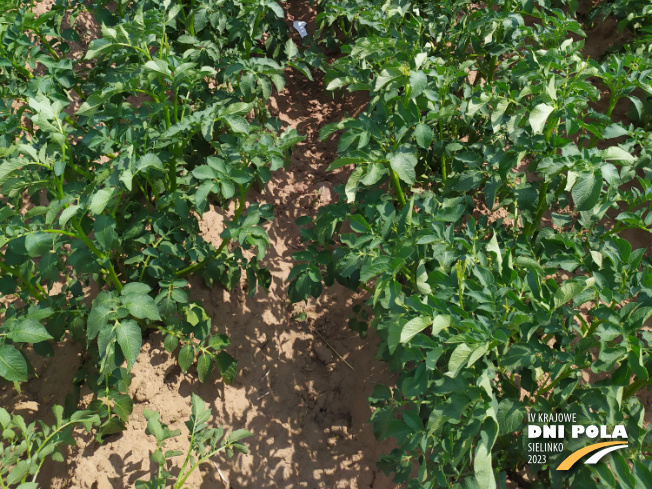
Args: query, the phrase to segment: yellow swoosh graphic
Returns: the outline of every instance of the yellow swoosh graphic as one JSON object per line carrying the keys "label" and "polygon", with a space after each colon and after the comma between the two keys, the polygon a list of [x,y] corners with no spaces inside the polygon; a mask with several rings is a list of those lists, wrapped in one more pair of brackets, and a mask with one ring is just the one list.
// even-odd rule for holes
{"label": "yellow swoosh graphic", "polygon": [[556,470],[568,470],[582,457],[587,454],[597,450],[604,447],[620,444],[624,445],[628,443],[625,441],[615,441],[613,442],[603,442],[590,445],[578,450],[574,452],[570,455],[558,466]]}

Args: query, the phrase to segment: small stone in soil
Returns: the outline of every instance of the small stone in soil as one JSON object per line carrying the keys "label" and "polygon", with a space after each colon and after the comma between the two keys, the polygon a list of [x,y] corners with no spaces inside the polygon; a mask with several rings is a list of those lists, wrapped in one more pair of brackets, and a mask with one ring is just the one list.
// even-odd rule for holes
{"label": "small stone in soil", "polygon": [[321,204],[328,204],[333,202],[333,196],[332,191],[328,183],[323,182],[319,184],[317,189],[319,194],[319,200]]}
{"label": "small stone in soil", "polygon": [[317,342],[313,342],[313,349],[316,355],[320,361],[326,365],[333,363],[334,359],[332,354],[330,350],[325,346]]}

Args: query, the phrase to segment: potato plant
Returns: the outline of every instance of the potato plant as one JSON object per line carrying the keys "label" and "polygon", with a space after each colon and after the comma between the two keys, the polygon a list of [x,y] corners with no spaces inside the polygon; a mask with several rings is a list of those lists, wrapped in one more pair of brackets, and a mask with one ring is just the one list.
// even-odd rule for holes
{"label": "potato plant", "polygon": [[[57,461],[64,462],[63,446],[74,445],[73,428],[81,424],[86,431],[90,431],[101,422],[99,416],[88,411],[77,411],[69,418],[63,418],[64,407],[54,405],[53,410],[56,422],[52,427],[39,420],[28,425],[21,415],[10,415],[4,408],[0,408],[0,426],[3,431],[3,441],[0,453],[0,488],[35,489],[39,487],[37,478],[45,460],[49,457]],[[174,476],[169,471],[168,462],[173,458],[184,454],[184,451],[163,450],[167,440],[179,436],[180,430],[171,431],[165,424],[160,422],[160,414],[155,411],[144,409],[144,415],[147,420],[146,433],[155,437],[157,447],[151,454],[152,461],[157,464],[157,469],[153,471],[154,475],[147,481],[139,480],[135,482],[136,489],[163,489],[170,487],[181,489],[192,472],[202,463],[207,461],[219,453],[224,452],[231,458],[235,452],[248,453],[248,447],[240,441],[252,435],[249,431],[243,429],[235,430],[225,437],[223,427],[209,428],[211,411],[200,397],[193,393],[190,419],[186,423],[189,433],[189,443],[185,458],[178,475]]]}
{"label": "potato plant", "polygon": [[157,464],[156,474],[147,481],[139,480],[135,483],[135,489],[164,489],[168,487],[175,489],[185,488],[185,482],[192,473],[199,465],[208,461],[220,452],[225,452],[229,458],[233,456],[235,452],[248,453],[248,447],[239,440],[252,436],[252,433],[244,429],[235,430],[225,437],[223,427],[209,428],[208,422],[211,417],[211,411],[200,397],[193,393],[190,419],[186,423],[190,435],[189,442],[189,447],[178,475],[174,476],[168,469],[168,463],[172,458],[185,454],[181,451],[163,450],[168,440],[180,435],[180,430],[171,431],[165,424],[160,422],[160,413],[150,410],[145,410],[144,414],[147,420],[147,426],[146,433],[156,438],[157,448],[151,455],[152,461]]}
{"label": "potato plant", "polygon": [[[379,356],[400,374],[395,387],[378,385],[370,399],[374,432],[379,439],[394,437],[398,446],[378,462],[384,471],[411,488],[505,487],[508,479],[524,487],[646,487],[652,479],[652,432],[643,422],[646,408],[636,394],[650,385],[652,336],[646,323],[652,314],[652,264],[646,247],[634,249],[622,233],[634,229],[648,236],[652,229],[652,138],[649,131],[649,104],[652,93],[650,42],[647,5],[639,12],[647,23],[635,27],[636,42],[595,61],[582,55],[584,32],[572,2],[562,10],[549,2],[501,1],[478,5],[464,0],[437,2],[364,2],[323,1],[318,19],[325,42],[345,54],[328,67],[325,77],[328,90],[368,91],[371,103],[358,118],[346,118],[321,130],[324,140],[339,131],[338,156],[329,168],[352,168],[340,201],[322,208],[316,218],[300,218],[305,248],[293,256],[298,262],[290,276],[289,294],[294,302],[321,295],[324,286],[338,283],[368,291],[368,301],[358,305],[349,325],[364,335],[370,325],[381,338]],[[568,472],[556,471],[558,464],[586,440],[569,440],[562,453],[549,454],[546,462],[528,466],[526,426],[529,413],[575,413],[582,423],[627,427],[629,449],[612,453],[609,464],[579,465]],[[632,105],[629,122],[614,113],[626,101]],[[615,3],[599,12],[619,11]]]}
{"label": "potato plant", "polygon": [[[274,218],[271,205],[247,203],[249,189],[263,189],[273,173],[288,165],[291,148],[304,138],[271,116],[266,105],[274,90],[283,90],[286,66],[311,76],[310,68],[324,69],[327,91],[368,91],[370,101],[364,112],[321,128],[323,140],[337,135],[337,157],[329,167],[352,169],[340,200],[299,221],[305,244],[290,275],[289,296],[294,302],[317,296],[334,281],[369,293],[353,310],[350,327],[364,336],[371,326],[381,339],[379,357],[399,373],[396,386],[376,386],[370,399],[375,436],[396,439],[396,448],[378,462],[384,472],[409,488],[505,488],[508,480],[522,487],[646,487],[652,479],[652,432],[644,422],[646,407],[636,395],[651,384],[652,262],[646,247],[633,247],[625,233],[652,231],[650,4],[637,0],[596,3],[585,18],[576,16],[577,1],[492,0],[480,4],[464,0],[318,1],[317,31],[300,51],[288,37],[283,8],[274,0],[176,0],[58,1],[37,17],[33,2],[0,0],[0,294],[0,377],[18,387],[32,374],[31,355],[52,355],[54,342],[74,340],[86,349],[65,408],[55,406],[52,426],[0,410],[3,439],[0,467],[0,486],[33,489],[45,458],[60,460],[77,424],[94,433],[98,441],[123,430],[133,410],[129,376],[145,336],[157,330],[184,373],[194,366],[202,383],[216,370],[228,384],[237,372],[228,337],[215,329],[201,304],[188,299],[188,277],[199,274],[209,285],[236,286],[245,274],[250,294],[272,281],[263,261],[269,241],[264,225]],[[549,413],[574,414],[585,424],[626,427],[629,446],[597,464],[580,464],[567,473],[556,471],[560,461],[586,441],[570,439],[562,451],[534,464],[527,459],[527,419]],[[246,451],[240,440],[251,433],[208,428],[210,411],[193,395],[189,447],[178,475],[173,477],[169,460],[181,454],[164,448],[173,433],[154,411],[146,411],[147,431],[158,443],[151,457],[157,467],[149,481],[137,481],[139,488],[183,487],[190,473],[219,452]],[[585,27],[613,15],[633,40],[592,60],[583,54]],[[234,210],[217,246],[202,239],[198,221],[210,206]],[[77,20],[90,12],[99,30],[88,45],[80,36]],[[81,411],[78,396],[83,383],[93,391],[94,399]],[[319,51],[323,48],[341,52],[329,65]]]}
{"label": "potato plant", "polygon": [[[14,383],[26,382],[30,373],[29,354],[51,355],[53,342],[71,338],[87,348],[76,382],[76,393],[84,382],[96,393],[89,409],[102,420],[97,439],[122,431],[134,405],[128,394],[129,372],[138,357],[144,336],[158,330],[163,335],[165,349],[176,354],[182,372],[194,365],[202,383],[216,370],[228,384],[236,373],[236,360],[227,352],[229,337],[216,331],[201,304],[188,300],[188,276],[201,274],[209,285],[235,286],[245,272],[250,293],[270,284],[270,272],[260,263],[270,242],[263,225],[274,217],[270,205],[246,204],[249,188],[263,189],[273,173],[288,164],[291,148],[303,138],[294,130],[283,129],[279,120],[270,117],[265,104],[274,89],[283,90],[286,52],[296,50],[287,38],[282,7],[274,1],[128,1],[87,3],[61,0],[43,15],[35,16],[32,2],[3,2],[0,23],[0,294],[15,299],[2,305],[3,322],[0,331],[0,377]],[[235,209],[217,247],[200,237],[199,220],[209,205],[227,209],[232,201]],[[94,14],[100,33],[85,46],[74,23],[82,12]],[[75,419],[78,401],[73,394],[67,402],[66,416]],[[72,42],[82,46],[81,52],[71,52]]]}
{"label": "potato plant", "polygon": [[64,458],[63,447],[76,444],[72,434],[76,425],[82,425],[86,431],[90,431],[101,422],[99,416],[88,411],[77,411],[69,418],[64,418],[64,407],[55,404],[53,411],[56,420],[54,426],[49,426],[40,420],[31,423],[27,424],[22,416],[9,414],[4,408],[0,408],[0,423],[3,433],[3,441],[0,447],[0,487],[4,488],[15,487],[22,489],[34,489],[38,487],[37,478],[46,459],[50,457],[54,460],[62,462]]}

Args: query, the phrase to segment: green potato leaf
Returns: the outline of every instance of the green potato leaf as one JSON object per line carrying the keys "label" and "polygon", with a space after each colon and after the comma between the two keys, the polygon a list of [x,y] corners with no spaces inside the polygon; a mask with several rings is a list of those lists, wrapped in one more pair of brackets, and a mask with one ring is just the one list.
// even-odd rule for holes
{"label": "green potato leaf", "polygon": [[416,179],[416,173],[415,168],[417,164],[417,159],[413,154],[405,152],[398,152],[388,154],[388,160],[393,171],[398,175],[399,179],[406,183],[411,185],[415,183]]}
{"label": "green potato leaf", "polygon": [[409,342],[412,338],[432,324],[432,318],[426,317],[417,317],[408,321],[403,327],[400,334],[400,343],[405,343]]}
{"label": "green potato leaf", "polygon": [[577,179],[571,191],[576,210],[580,211],[584,211],[592,209],[597,204],[599,200],[602,188],[602,176],[600,171],[592,171],[590,172],[582,172]]}
{"label": "green potato leaf", "polygon": [[23,318],[22,317],[7,335],[13,342],[28,343],[33,344],[48,340],[53,339],[44,326],[35,319]]}
{"label": "green potato leaf", "polygon": [[553,107],[545,103],[542,103],[537,105],[531,113],[528,120],[534,134],[542,134],[547,120],[550,115],[554,109]]}
{"label": "green potato leaf", "polygon": [[27,380],[27,364],[25,359],[20,352],[10,345],[0,345],[0,376],[11,382],[23,382]]}
{"label": "green potato leaf", "polygon": [[136,321],[132,320],[123,320],[116,324],[116,339],[121,349],[128,364],[128,370],[130,370],[138,357],[142,344],[142,335],[140,327]]}

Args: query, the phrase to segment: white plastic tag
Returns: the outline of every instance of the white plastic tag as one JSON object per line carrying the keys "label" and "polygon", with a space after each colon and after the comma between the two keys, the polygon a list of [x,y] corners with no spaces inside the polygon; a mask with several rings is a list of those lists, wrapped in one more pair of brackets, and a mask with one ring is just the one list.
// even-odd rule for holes
{"label": "white plastic tag", "polygon": [[305,26],[308,24],[304,21],[294,21],[293,23],[293,27],[298,31],[301,37],[302,38],[307,36],[308,34],[305,28]]}

